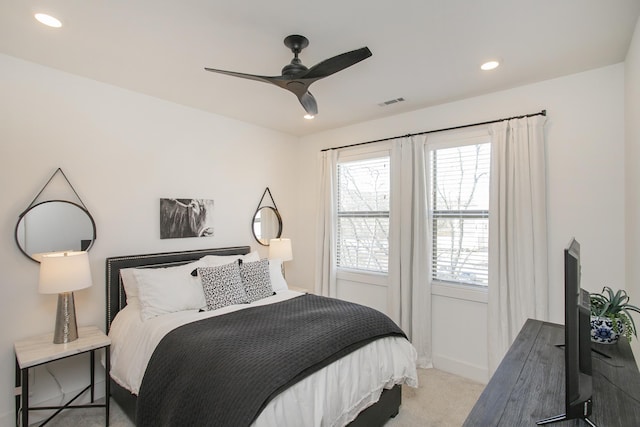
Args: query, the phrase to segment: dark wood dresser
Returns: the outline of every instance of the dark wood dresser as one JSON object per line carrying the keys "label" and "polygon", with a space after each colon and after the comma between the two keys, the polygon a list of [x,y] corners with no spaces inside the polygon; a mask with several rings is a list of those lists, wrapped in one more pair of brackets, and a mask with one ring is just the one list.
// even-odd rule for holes
{"label": "dark wood dresser", "polygon": [[[557,324],[528,319],[464,423],[464,427],[523,426],[535,426],[538,420],[564,413],[565,397],[564,350],[556,345],[564,343],[564,327]],[[613,345],[594,344],[593,348],[611,357],[607,358],[593,351],[593,413],[589,418],[599,427],[629,427],[640,426],[640,374],[629,344],[625,339]],[[562,427],[587,426],[583,420],[570,420],[548,425]]]}

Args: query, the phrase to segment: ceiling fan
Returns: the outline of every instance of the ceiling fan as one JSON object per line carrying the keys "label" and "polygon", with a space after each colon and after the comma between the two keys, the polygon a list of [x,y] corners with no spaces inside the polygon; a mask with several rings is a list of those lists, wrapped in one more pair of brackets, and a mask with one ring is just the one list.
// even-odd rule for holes
{"label": "ceiling fan", "polygon": [[262,76],[215,69],[204,67],[208,71],[274,84],[295,94],[306,111],[310,115],[316,115],[318,111],[316,100],[307,88],[316,81],[349,67],[371,56],[372,52],[366,47],[340,54],[323,61],[309,68],[303,65],[297,55],[310,43],[306,37],[299,35],[289,35],[284,40],[284,44],[294,53],[294,58],[282,70],[282,76]]}

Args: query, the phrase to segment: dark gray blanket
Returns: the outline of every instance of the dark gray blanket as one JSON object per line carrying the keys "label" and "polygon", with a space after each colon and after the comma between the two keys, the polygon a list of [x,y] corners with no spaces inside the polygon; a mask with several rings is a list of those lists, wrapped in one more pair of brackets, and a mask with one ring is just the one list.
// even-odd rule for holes
{"label": "dark gray blanket", "polygon": [[341,357],[378,338],[391,335],[405,336],[402,330],[385,315],[373,309],[344,301],[312,295],[302,296],[270,305],[251,308],[187,324],[172,331],[162,339],[150,360],[142,382],[137,402],[136,426],[249,426],[270,400],[281,391]]}

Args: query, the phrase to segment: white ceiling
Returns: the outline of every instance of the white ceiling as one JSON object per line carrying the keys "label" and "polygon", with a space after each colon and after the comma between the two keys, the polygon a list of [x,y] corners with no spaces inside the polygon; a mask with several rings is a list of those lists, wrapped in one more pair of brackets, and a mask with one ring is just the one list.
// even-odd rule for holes
{"label": "white ceiling", "polygon": [[[595,68],[623,62],[640,12],[639,0],[547,0],[527,1],[501,0],[314,0],[98,0],[80,1],[58,0],[1,0],[0,5],[0,52],[148,95],[296,135],[306,135],[333,128]],[[293,56],[281,41],[289,34],[303,34],[311,43],[299,56],[308,67],[332,56],[367,45],[374,56],[310,86],[320,109],[315,121],[303,120],[304,110],[294,95],[273,85],[206,72],[204,66],[260,75],[277,75]],[[61,29],[47,28],[32,18],[37,11],[52,14],[64,22]],[[503,66],[492,72],[481,72],[478,65],[490,58],[499,58]],[[403,96],[407,101],[382,108],[377,104]]]}

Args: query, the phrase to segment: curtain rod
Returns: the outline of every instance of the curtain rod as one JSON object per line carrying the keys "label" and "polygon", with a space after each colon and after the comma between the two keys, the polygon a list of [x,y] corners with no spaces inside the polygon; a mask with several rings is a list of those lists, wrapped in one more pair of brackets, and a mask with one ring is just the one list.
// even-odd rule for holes
{"label": "curtain rod", "polygon": [[391,140],[403,137],[410,137],[432,133],[441,132],[489,124],[495,123],[507,120],[518,119],[540,115],[546,116],[546,109],[544,109],[539,112],[535,113],[487,121],[470,124],[468,124],[452,127],[434,130],[425,131],[417,133],[403,135],[375,140],[334,147],[322,149],[321,152],[332,150],[347,148],[363,145]]}

